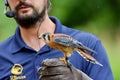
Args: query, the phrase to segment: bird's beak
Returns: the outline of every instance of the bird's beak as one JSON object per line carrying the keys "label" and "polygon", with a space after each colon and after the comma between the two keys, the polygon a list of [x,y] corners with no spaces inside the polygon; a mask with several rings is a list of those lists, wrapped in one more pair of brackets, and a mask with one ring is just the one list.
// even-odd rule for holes
{"label": "bird's beak", "polygon": [[40,35],[39,34],[38,39],[42,39],[42,35]]}

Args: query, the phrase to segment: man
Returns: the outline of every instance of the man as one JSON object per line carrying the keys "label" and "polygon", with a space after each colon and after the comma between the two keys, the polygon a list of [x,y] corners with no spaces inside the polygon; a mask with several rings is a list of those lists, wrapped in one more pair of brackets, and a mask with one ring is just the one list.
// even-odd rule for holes
{"label": "man", "polygon": [[[6,0],[6,5],[11,8],[10,9],[11,12],[5,14],[8,14],[6,15],[12,14],[12,15],[18,24],[15,34],[0,44],[0,80],[51,80],[92,80],[90,79],[97,80],[114,80],[113,77],[109,63],[106,52],[99,39],[95,36],[89,33],[76,30],[67,27],[61,24],[59,20],[57,18],[48,16],[48,9],[50,5],[50,1],[48,0]],[[58,60],[57,58],[63,57],[62,53],[47,46],[43,41],[38,39],[38,36],[45,32],[56,33],[61,33],[69,35],[83,43],[86,46],[96,51],[97,53],[98,54],[89,53],[100,62],[103,66],[103,67],[88,62],[84,59],[76,52],[70,57],[70,60],[74,67],[70,70],[65,64],[64,62]]]}

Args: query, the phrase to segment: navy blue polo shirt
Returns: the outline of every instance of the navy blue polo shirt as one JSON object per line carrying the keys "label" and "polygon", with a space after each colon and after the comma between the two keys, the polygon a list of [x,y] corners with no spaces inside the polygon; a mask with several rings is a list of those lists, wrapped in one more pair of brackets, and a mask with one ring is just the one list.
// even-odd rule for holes
{"label": "navy blue polo shirt", "polygon": [[[15,34],[0,44],[0,80],[8,80],[12,79],[27,80],[38,80],[39,76],[40,76],[37,71],[40,66],[42,61],[47,58],[58,58],[63,57],[63,54],[59,51],[55,50],[51,48],[46,45],[43,47],[38,51],[36,51],[27,45],[26,45],[22,39],[20,34],[19,27],[17,27]],[[95,58],[102,64],[103,64],[103,68],[98,65],[88,62],[84,59],[76,52],[74,50],[74,53],[70,58],[71,63],[78,69],[82,70],[82,71],[95,80],[114,80],[113,77],[109,63],[106,52],[100,41],[97,37],[92,34],[85,32],[69,28],[61,24],[59,20],[58,19],[54,17],[50,17],[51,19],[56,25],[55,33],[61,33],[69,35],[81,42],[86,46],[96,51],[98,53],[96,54],[90,53],[90,55],[91,55]]]}

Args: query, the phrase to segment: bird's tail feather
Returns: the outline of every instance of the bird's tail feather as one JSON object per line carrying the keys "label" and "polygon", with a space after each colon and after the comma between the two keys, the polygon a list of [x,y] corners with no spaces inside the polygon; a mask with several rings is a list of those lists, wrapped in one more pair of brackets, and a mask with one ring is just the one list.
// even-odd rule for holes
{"label": "bird's tail feather", "polygon": [[89,54],[88,55],[87,51],[78,49],[76,51],[84,58],[88,61],[92,62],[90,63],[99,64],[97,65],[104,66],[99,62],[93,57]]}

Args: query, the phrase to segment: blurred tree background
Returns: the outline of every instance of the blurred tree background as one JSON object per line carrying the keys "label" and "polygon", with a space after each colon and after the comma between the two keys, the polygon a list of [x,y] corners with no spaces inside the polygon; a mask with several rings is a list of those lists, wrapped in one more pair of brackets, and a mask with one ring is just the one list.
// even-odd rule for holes
{"label": "blurred tree background", "polygon": [[[52,16],[55,16],[59,18],[64,25],[77,29],[85,31],[90,32],[96,35],[100,38],[108,53],[108,55],[112,69],[115,79],[116,80],[120,80],[120,76],[119,75],[120,71],[119,67],[120,67],[119,59],[120,53],[119,55],[120,43],[120,0],[58,0],[51,0],[52,5],[51,8],[50,13],[48,13]],[[1,0],[0,11],[0,42],[4,41],[6,39],[11,35],[14,34],[15,29],[17,25],[14,19],[10,19],[6,17],[5,16],[3,12],[4,12],[4,0]]]}

